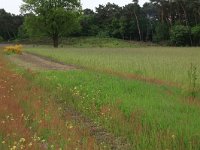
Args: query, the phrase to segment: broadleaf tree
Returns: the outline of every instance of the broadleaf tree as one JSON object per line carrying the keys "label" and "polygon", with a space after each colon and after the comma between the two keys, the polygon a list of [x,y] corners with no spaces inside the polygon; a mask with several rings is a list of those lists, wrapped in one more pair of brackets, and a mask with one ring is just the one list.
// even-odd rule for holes
{"label": "broadleaf tree", "polygon": [[78,18],[80,14],[80,8],[81,10],[80,1],[78,0],[23,0],[24,4],[21,6],[21,10],[23,13],[27,13],[24,24],[26,29],[30,35],[34,36],[35,35],[41,35],[50,37],[53,41],[53,45],[56,49],[57,48],[59,44],[59,39],[64,36],[66,36],[78,28],[79,23],[78,22]]}

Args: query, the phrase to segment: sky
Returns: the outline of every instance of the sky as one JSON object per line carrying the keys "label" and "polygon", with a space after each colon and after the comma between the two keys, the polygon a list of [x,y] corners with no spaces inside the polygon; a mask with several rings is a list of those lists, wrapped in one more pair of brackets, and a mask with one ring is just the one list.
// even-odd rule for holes
{"label": "sky", "polygon": [[[103,4],[104,5],[109,2],[112,3],[118,4],[119,6],[123,6],[132,2],[132,0],[81,0],[82,5],[83,9],[88,8],[95,10],[95,6],[96,8],[99,4]],[[0,0],[0,9],[4,9],[8,12],[15,14],[20,14],[20,5],[22,4],[22,0]],[[141,6],[146,2],[150,0],[139,0],[139,3]]]}

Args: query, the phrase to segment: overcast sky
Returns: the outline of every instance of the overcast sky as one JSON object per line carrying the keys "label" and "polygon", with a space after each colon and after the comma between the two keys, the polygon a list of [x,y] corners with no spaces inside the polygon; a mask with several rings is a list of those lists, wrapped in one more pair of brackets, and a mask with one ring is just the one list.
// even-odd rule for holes
{"label": "overcast sky", "polygon": [[[95,9],[99,4],[103,4],[104,5],[109,2],[111,3],[115,3],[121,6],[123,6],[127,4],[132,2],[132,0],[81,0],[81,2],[84,10],[86,8]],[[11,13],[18,14],[20,13],[19,8],[22,3],[22,0],[0,0],[0,9],[4,8],[6,11]],[[142,6],[145,2],[150,1],[148,0],[139,0],[140,5]]]}

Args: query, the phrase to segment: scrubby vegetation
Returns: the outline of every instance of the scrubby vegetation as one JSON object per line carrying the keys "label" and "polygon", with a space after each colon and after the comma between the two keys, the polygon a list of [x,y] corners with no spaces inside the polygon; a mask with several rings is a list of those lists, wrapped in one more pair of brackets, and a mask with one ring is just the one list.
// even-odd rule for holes
{"label": "scrubby vegetation", "polygon": [[8,46],[4,47],[4,52],[7,54],[22,54],[22,50],[23,46],[21,45],[14,45],[12,46]]}

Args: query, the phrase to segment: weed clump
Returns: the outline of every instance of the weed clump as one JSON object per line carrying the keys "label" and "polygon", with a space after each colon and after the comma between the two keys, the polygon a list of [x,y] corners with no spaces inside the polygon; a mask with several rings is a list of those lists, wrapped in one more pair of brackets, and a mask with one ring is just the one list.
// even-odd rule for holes
{"label": "weed clump", "polygon": [[4,52],[9,55],[12,54],[22,54],[22,50],[23,46],[21,45],[16,45],[12,46],[7,46],[4,48]]}
{"label": "weed clump", "polygon": [[198,76],[197,73],[197,69],[196,65],[193,64],[192,63],[188,72],[189,82],[189,92],[192,99],[192,100],[196,100],[195,99],[197,95],[198,90],[197,83]]}

